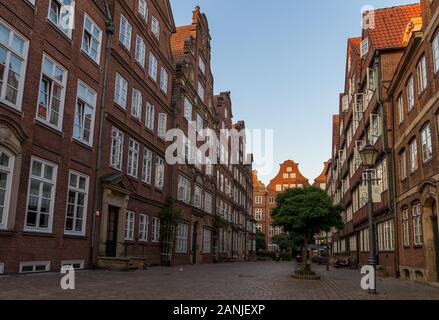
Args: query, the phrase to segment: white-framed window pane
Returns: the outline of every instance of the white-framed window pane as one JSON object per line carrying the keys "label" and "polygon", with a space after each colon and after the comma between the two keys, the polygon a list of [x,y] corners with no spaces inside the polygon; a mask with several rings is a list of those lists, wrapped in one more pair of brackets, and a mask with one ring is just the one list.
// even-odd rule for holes
{"label": "white-framed window pane", "polygon": [[72,37],[72,31],[74,28],[75,3],[75,1],[71,0],[50,0],[49,6],[48,19],[56,26],[65,34],[70,38]]}
{"label": "white-framed window pane", "polygon": [[11,193],[13,173],[15,158],[11,153],[0,147],[0,229],[6,229],[7,227],[9,212],[9,208]]}
{"label": "white-framed window pane", "polygon": [[138,142],[130,138],[129,140],[128,147],[128,175],[129,175],[136,178],[138,177],[138,166],[139,152],[140,146]]}
{"label": "white-framed window pane", "polygon": [[426,65],[426,61],[425,54],[420,60],[417,66],[417,70],[418,88],[419,94],[420,94],[426,89],[427,85],[427,78]]}
{"label": "white-framed window pane", "polygon": [[152,52],[151,52],[149,56],[149,66],[148,73],[151,78],[155,81],[157,81],[158,63],[157,59]]}
{"label": "white-framed window pane", "polygon": [[135,213],[130,211],[127,211],[126,215],[125,232],[124,239],[130,241],[134,240],[134,231],[135,217]]}
{"label": "white-framed window pane", "polygon": [[145,62],[146,46],[142,37],[138,35],[137,35],[136,39],[136,43],[135,56],[137,62],[143,67],[145,66]]}
{"label": "white-framed window pane", "polygon": [[185,96],[184,103],[184,116],[187,121],[190,122],[192,121],[192,111],[193,109],[192,104],[188,98],[186,97]]}
{"label": "white-framed window pane", "polygon": [[412,141],[410,145],[410,171],[413,172],[418,169],[418,160],[417,143],[416,139]]}
{"label": "white-framed window pane", "polygon": [[188,249],[188,225],[186,224],[181,224],[181,223],[177,225],[176,234],[176,253],[187,253]]}
{"label": "white-framed window pane", "polygon": [[145,122],[146,128],[150,129],[152,131],[154,130],[155,122],[155,107],[151,104],[148,102],[146,107],[146,111]]}
{"label": "white-framed window pane", "polygon": [[406,87],[407,92],[408,110],[409,111],[411,111],[413,109],[414,105],[414,83],[413,76],[410,76],[410,77],[407,83],[407,89]]}
{"label": "white-framed window pane", "polygon": [[421,139],[422,151],[423,161],[426,162],[432,159],[433,153],[432,146],[432,142],[431,129],[429,124],[422,129],[421,134]]}
{"label": "white-framed window pane", "polygon": [[191,193],[191,187],[189,179],[186,178],[180,175],[179,174],[178,185],[178,192],[177,197],[179,201],[182,201],[186,203],[190,203]]}
{"label": "white-framed window pane", "polygon": [[159,242],[160,236],[160,219],[154,217],[152,220],[152,230],[151,241],[154,242]]}
{"label": "white-framed window pane", "polygon": [[147,242],[148,240],[149,219],[149,218],[150,217],[144,214],[141,214],[139,217],[139,241],[143,241]]}
{"label": "white-framed window pane", "polygon": [[102,44],[102,38],[103,32],[95,22],[85,13],[84,21],[84,25],[82,45],[81,49],[85,53],[94,61],[99,64],[100,60],[100,56]]}
{"label": "white-framed window pane", "polygon": [[162,158],[158,156],[156,158],[156,163],[155,182],[155,187],[159,189],[163,189],[164,183],[164,181],[165,167],[163,158]]}
{"label": "white-framed window pane", "polygon": [[134,117],[140,120],[142,111],[142,102],[143,104],[142,98],[143,100],[142,94],[139,90],[135,89],[133,89],[132,98],[131,116],[132,115]]}
{"label": "white-framed window pane", "polygon": [[168,73],[162,66],[161,70],[160,87],[163,92],[166,93],[168,92]]}
{"label": "white-framed window pane", "polygon": [[44,232],[50,232],[52,228],[53,213],[54,207],[57,170],[57,165],[36,158],[32,158],[31,165],[28,194],[26,215],[25,230],[39,231]]}
{"label": "white-framed window pane", "polygon": [[160,25],[158,20],[153,16],[152,15],[151,24],[151,30],[154,36],[158,39],[160,38]]}
{"label": "white-framed window pane", "polygon": [[198,82],[198,95],[204,103],[205,97],[205,89],[202,83],[200,82]]}
{"label": "white-framed window pane", "polygon": [[42,122],[58,130],[62,130],[62,125],[64,106],[66,82],[67,82],[67,71],[62,66],[46,55],[43,56],[41,79],[40,84],[39,99],[37,111],[37,119]]}
{"label": "white-framed window pane", "polygon": [[160,138],[164,140],[166,136],[167,126],[167,114],[163,113],[159,113],[158,120],[158,131],[157,133],[159,138]]}
{"label": "white-framed window pane", "polygon": [[434,67],[434,71],[437,72],[439,71],[439,32],[436,32],[436,36],[435,34],[432,44],[433,56]]}
{"label": "white-framed window pane", "polygon": [[115,169],[120,170],[122,170],[123,154],[124,135],[121,131],[115,128],[112,129],[111,138],[111,147],[110,166]]}
{"label": "white-framed window pane", "polygon": [[0,19],[0,101],[18,110],[21,110],[21,106],[23,94],[25,71],[27,60],[29,41],[16,32],[15,30]]}
{"label": "white-framed window pane", "polygon": [[203,253],[207,254],[211,253],[211,244],[212,234],[211,230],[205,229],[203,229]]}
{"label": "white-framed window pane", "polygon": [[67,201],[67,206],[65,226],[65,234],[85,235],[85,227],[87,215],[87,210],[89,186],[89,177],[85,175],[70,171],[69,176],[69,181]]}
{"label": "white-framed window pane", "polygon": [[143,164],[142,181],[148,184],[151,184],[152,180],[152,151],[144,147]]}
{"label": "white-framed window pane", "polygon": [[139,10],[138,8],[139,13],[141,16],[145,21],[146,22],[148,18],[148,8],[146,0],[139,0]]}
{"label": "white-framed window pane", "polygon": [[128,81],[122,77],[119,73],[116,73],[115,83],[115,87],[114,100],[118,105],[125,109],[126,109],[127,105],[128,84]]}
{"label": "white-framed window pane", "polygon": [[78,83],[77,101],[75,110],[74,123],[73,134],[73,138],[91,146],[93,143],[93,135],[95,116],[97,96],[96,92],[89,87],[83,82],[79,80]]}
{"label": "white-framed window pane", "polygon": [[120,28],[119,39],[122,44],[130,51],[131,49],[131,41],[132,27],[131,25],[126,18],[122,15],[121,14],[120,23]]}

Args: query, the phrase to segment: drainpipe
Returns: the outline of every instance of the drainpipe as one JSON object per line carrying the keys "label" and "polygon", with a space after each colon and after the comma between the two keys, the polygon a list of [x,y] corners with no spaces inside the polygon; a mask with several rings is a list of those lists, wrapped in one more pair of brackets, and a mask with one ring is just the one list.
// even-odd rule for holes
{"label": "drainpipe", "polygon": [[[382,142],[382,150],[385,154],[385,158],[387,167],[387,175],[389,198],[389,210],[393,213],[394,219],[394,229],[395,235],[394,239],[397,240],[398,233],[396,221],[396,199],[395,195],[396,185],[394,170],[395,170],[395,165],[393,151],[388,145],[387,132],[387,114],[382,98],[380,89],[381,77],[381,61],[378,56],[379,56],[378,51],[375,57],[374,64],[377,68],[377,79],[378,79],[376,92],[377,96],[377,100],[381,110]],[[393,97],[390,102],[391,104],[391,109],[392,125],[391,123],[392,136],[394,139],[394,127],[393,129],[394,118]],[[398,274],[398,263],[399,258],[398,256],[398,252],[395,252],[395,273]],[[394,247],[397,247],[397,242],[393,242],[395,243]],[[377,230],[376,225],[375,226],[375,230]]]}
{"label": "drainpipe", "polygon": [[99,124],[99,133],[96,166],[95,172],[94,191],[93,212],[92,237],[91,260],[94,266],[96,266],[96,242],[97,231],[96,233],[97,225],[97,213],[99,201],[99,195],[101,191],[100,180],[102,156],[102,148],[104,129],[106,106],[106,102],[108,78],[108,73],[111,50],[112,36],[115,32],[115,28],[109,7],[108,0],[105,0],[105,13],[107,21],[106,24],[106,30],[107,38],[106,45],[104,77],[103,81],[102,92],[101,106]]}

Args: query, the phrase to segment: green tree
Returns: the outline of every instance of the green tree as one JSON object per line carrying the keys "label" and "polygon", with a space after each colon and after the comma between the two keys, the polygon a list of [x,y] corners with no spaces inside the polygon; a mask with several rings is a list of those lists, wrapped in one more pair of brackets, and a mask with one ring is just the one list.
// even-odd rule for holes
{"label": "green tree", "polygon": [[174,201],[171,197],[168,197],[163,208],[161,210],[159,215],[160,221],[160,233],[161,255],[162,265],[170,266],[171,264],[173,248],[175,243],[176,229],[178,223],[182,218],[182,213],[181,209],[177,208]]}
{"label": "green tree", "polygon": [[258,230],[256,234],[256,249],[258,253],[260,250],[264,250],[266,249],[265,234],[262,232]]}
{"label": "green tree", "polygon": [[283,227],[284,231],[293,233],[297,237],[303,238],[303,252],[302,256],[303,264],[303,272],[311,272],[311,267],[308,263],[308,246],[314,235],[322,231],[328,231],[334,227],[338,228],[342,226],[342,221],[341,217],[342,207],[333,205],[330,197],[323,190],[314,187],[289,189],[283,193],[278,195],[276,200],[277,206],[272,213],[273,225]]}
{"label": "green tree", "polygon": [[277,236],[272,237],[272,242],[277,245],[281,251],[284,251],[292,249],[294,246],[292,235],[287,233],[282,233],[284,234],[275,235]]}

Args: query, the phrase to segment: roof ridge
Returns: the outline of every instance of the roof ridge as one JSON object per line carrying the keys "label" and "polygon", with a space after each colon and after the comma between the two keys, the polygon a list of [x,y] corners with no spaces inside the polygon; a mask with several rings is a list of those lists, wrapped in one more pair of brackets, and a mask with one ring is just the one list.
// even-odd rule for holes
{"label": "roof ridge", "polygon": [[364,12],[375,11],[383,11],[392,9],[405,7],[412,6],[421,6],[421,4],[419,3],[414,3],[410,4],[398,5],[387,7],[378,8],[373,10],[368,10]]}

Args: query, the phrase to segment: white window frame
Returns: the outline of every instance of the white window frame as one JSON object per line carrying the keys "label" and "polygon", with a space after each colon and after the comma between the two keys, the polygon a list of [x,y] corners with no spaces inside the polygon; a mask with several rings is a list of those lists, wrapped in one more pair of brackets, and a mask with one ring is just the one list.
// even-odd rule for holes
{"label": "white window frame", "polygon": [[131,111],[131,115],[135,118],[139,120],[141,119],[142,112],[143,98],[142,92],[134,88],[133,87],[132,96]]}
{"label": "white window frame", "polygon": [[184,99],[184,116],[187,121],[190,122],[192,121],[192,116],[193,106],[190,100],[186,97]]}
{"label": "white window frame", "polygon": [[152,220],[152,228],[151,241],[155,243],[158,243],[160,238],[160,219],[156,217],[153,217]]}
{"label": "white window frame", "polygon": [[409,209],[405,209],[404,208],[402,217],[403,235],[403,246],[406,247],[410,247],[411,243],[410,237],[410,233],[409,214]]}
{"label": "white window frame", "polygon": [[420,95],[424,92],[428,85],[427,73],[426,66],[426,58],[424,54],[420,59],[416,68],[417,72],[418,93]]}
{"label": "white window frame", "polygon": [[12,186],[12,182],[14,174],[15,158],[13,154],[1,147],[0,148],[0,157],[3,153],[8,159],[8,167],[2,166],[0,164],[0,173],[6,174],[6,180],[4,192],[5,192],[4,198],[2,218],[0,221],[0,229],[7,229],[8,225],[9,214]]}
{"label": "white window frame", "polygon": [[194,199],[193,203],[194,207],[202,209],[202,196],[203,192],[202,187],[198,186],[200,185],[195,185],[194,190]]}
{"label": "white window frame", "polygon": [[[89,181],[90,180],[89,176],[73,170],[69,170],[69,181],[67,193],[67,199],[65,220],[64,229],[64,234],[84,236],[86,232],[86,225],[88,210]],[[76,231],[76,228],[78,217],[77,218],[79,205],[78,204],[78,194],[84,195],[84,202],[83,206],[81,231]],[[68,212],[69,205],[74,205],[73,215],[72,230],[67,230],[67,226]],[[70,192],[75,192],[75,203],[69,203],[69,196]],[[85,185],[83,190],[79,186],[79,182],[80,178],[85,179]],[[76,176],[77,181],[75,186],[72,186],[72,175]]]}
{"label": "white window frame", "polygon": [[124,238],[125,241],[133,241],[134,239],[135,218],[135,213],[131,211],[126,211],[126,216]]}
{"label": "white window frame", "polygon": [[178,180],[178,194],[177,196],[178,200],[188,204],[190,203],[191,195],[191,184],[189,179],[181,175],[179,175]]}
{"label": "white window frame", "polygon": [[151,31],[152,33],[158,41],[160,38],[160,23],[158,19],[153,16],[151,18]]}
{"label": "white window frame", "polygon": [[160,139],[165,140],[167,128],[167,114],[165,113],[159,113],[158,116],[158,124],[157,135]]}
{"label": "white window frame", "polygon": [[404,150],[400,155],[400,169],[401,179],[404,180],[407,178],[407,151]]}
{"label": "white window frame", "polygon": [[165,166],[164,159],[159,156],[156,156],[156,161],[155,180],[155,187],[158,189],[162,190],[164,186],[165,172]]}
{"label": "white window frame", "polygon": [[131,138],[129,138],[128,145],[128,155],[127,174],[130,176],[137,179],[138,177],[139,153],[140,155],[140,143],[135,140]]}
{"label": "white window frame", "polygon": [[175,252],[178,253],[187,253],[188,251],[188,234],[189,226],[186,224],[180,223],[177,225],[176,232],[176,247]]}
{"label": "white window frame", "polygon": [[122,171],[123,161],[124,138],[124,133],[120,130],[114,127],[112,128],[111,137],[110,160],[110,167],[119,171]]}
{"label": "white window frame", "polygon": [[[43,54],[43,56],[39,86],[38,99],[36,115],[36,120],[43,123],[48,126],[53,128],[58,131],[62,131],[63,125],[63,119],[65,103],[66,88],[67,86],[68,71],[60,64],[55,60],[46,54]],[[39,113],[40,103],[40,99],[42,87],[43,78],[47,78],[47,79],[51,84],[49,89],[50,91],[47,97],[46,113],[45,118],[40,117]],[[52,112],[57,112],[52,110],[54,88],[54,84],[57,84],[61,89],[58,114],[58,123],[51,123],[50,118]],[[45,74],[44,69],[46,59],[52,65],[52,69],[51,74]],[[55,76],[57,70],[64,72],[62,76],[62,81],[58,81]]]}
{"label": "white window frame", "polygon": [[[23,36],[3,20],[0,17],[0,27],[5,28],[8,33],[7,43],[0,42],[4,47],[6,51],[5,64],[3,79],[0,79],[3,82],[0,86],[0,101],[6,105],[19,111],[23,110],[22,109],[23,96],[27,65],[29,44],[29,40]],[[14,103],[6,99],[7,83],[8,75],[11,71],[10,64],[12,55],[21,62],[20,75],[18,86],[16,89],[17,91],[17,95],[16,102]],[[23,47],[21,53],[13,48],[13,42],[15,38],[23,41]]]}
{"label": "white window frame", "polygon": [[151,103],[147,102],[145,120],[145,124],[146,128],[152,131],[154,131],[155,123],[155,108]]}
{"label": "white window frame", "polygon": [[169,78],[168,73],[165,68],[161,67],[160,82],[160,87],[161,91],[165,93],[166,95],[168,92],[168,84]]}
{"label": "white window frame", "polygon": [[[19,273],[23,274],[28,273],[39,273],[50,272],[51,266],[51,262],[49,261],[31,261],[27,262],[20,262]],[[33,271],[23,271],[23,267],[29,267],[27,266],[32,266]],[[45,270],[40,270],[38,271],[36,270],[37,266],[44,266],[45,268]]]}
{"label": "white window frame", "polygon": [[439,70],[439,32],[437,31],[433,39],[432,43],[433,59],[434,67],[434,71],[436,74]]}
{"label": "white window frame", "polygon": [[411,173],[415,172],[418,168],[419,167],[418,152],[418,147],[416,138],[412,140],[412,141],[410,144],[410,171]]}
{"label": "white window frame", "polygon": [[212,231],[208,229],[204,228],[203,231],[203,253],[206,254],[210,254],[212,250],[211,241],[212,243]]}
{"label": "white window frame", "polygon": [[157,82],[158,70],[158,61],[155,55],[151,52],[150,51],[149,59],[149,63],[148,74],[153,81],[156,82]]}
{"label": "white window frame", "polygon": [[[47,18],[53,25],[70,39],[72,38],[72,32],[74,27],[75,11],[75,1],[71,1],[71,5],[65,5],[63,0],[50,0],[48,8],[48,14]],[[57,14],[56,21],[51,20],[51,10],[52,2],[59,6],[59,11]],[[62,18],[65,12],[69,12],[68,26],[64,25],[66,24],[65,18]]]}
{"label": "white window frame", "polygon": [[213,195],[210,193],[206,191],[204,193],[204,211],[210,214],[214,213],[213,212]]}
{"label": "white window frame", "polygon": [[147,148],[144,148],[143,158],[142,179],[143,182],[150,185],[152,184],[152,170],[153,158],[153,154],[151,150]]}
{"label": "white window frame", "polygon": [[144,242],[148,242],[148,238],[149,234],[148,235],[149,227],[149,216],[145,214],[140,214],[139,217],[139,241]]}
{"label": "white window frame", "polygon": [[[26,209],[24,225],[24,231],[36,232],[41,233],[51,233],[53,226],[53,220],[56,197],[57,175],[58,169],[58,165],[42,159],[35,157],[31,157],[30,168],[28,187]],[[27,223],[29,212],[29,201],[32,179],[35,179],[39,184],[39,190],[37,202],[36,217],[35,221],[37,226],[28,226]],[[42,188],[44,183],[51,185],[50,204],[48,215],[48,219],[47,228],[40,227],[38,226],[41,215],[41,200],[43,191]],[[44,174],[46,167],[52,167],[52,180],[45,178],[41,176],[33,176],[32,171],[34,162],[37,162],[41,164],[41,175],[45,175]]]}
{"label": "white window frame", "polygon": [[200,99],[204,102],[205,100],[205,88],[203,84],[199,81],[198,82],[198,87],[197,92]]}
{"label": "white window frame", "polygon": [[138,12],[140,15],[144,20],[146,23],[148,20],[148,8],[147,1],[145,0],[139,0],[138,7]]}
{"label": "white window frame", "polygon": [[[66,266],[70,266],[74,268],[74,270],[83,270],[85,265],[85,261],[83,260],[62,260],[61,265],[62,267]],[[75,265],[79,265],[79,267],[75,267]]]}
{"label": "white window frame", "polygon": [[128,90],[128,82],[119,72],[116,73],[115,82],[114,102],[121,107],[126,110],[127,106]]}
{"label": "white window frame", "polygon": [[[74,123],[73,138],[74,139],[91,147],[93,146],[95,119],[97,100],[97,95],[96,91],[95,91],[82,81],[78,79],[78,85],[76,102],[75,109]],[[84,133],[86,129],[85,124],[87,118],[85,110],[86,112],[87,107],[93,110],[91,114],[89,133],[89,142],[84,137]],[[80,101],[83,105],[83,114],[80,113],[78,109],[78,104]],[[75,135],[75,128],[78,128],[80,136]],[[85,96],[81,96],[81,91],[83,90],[85,92]],[[75,121],[81,117],[79,124]]]}
{"label": "white window frame", "polygon": [[425,163],[431,160],[433,156],[432,136],[430,124],[427,124],[422,128],[421,133],[421,145],[423,161]]}
{"label": "white window frame", "polygon": [[137,34],[136,39],[135,58],[136,60],[143,69],[145,67],[146,51],[146,47],[145,43],[143,39],[140,35]]}
{"label": "white window frame", "polygon": [[[81,48],[82,53],[83,52],[91,59],[99,65],[100,65],[103,34],[102,30],[86,12],[84,16],[83,33]],[[93,58],[92,53],[91,55],[92,49],[92,44],[94,40],[97,44],[96,53],[96,58]],[[88,50],[84,45],[86,33],[87,33],[89,37],[88,45]],[[87,26],[87,19],[90,24],[90,30]]]}
{"label": "white window frame", "polygon": [[129,51],[131,50],[131,46],[132,28],[131,24],[128,21],[123,14],[121,14],[119,28],[119,40],[128,50]]}
{"label": "white window frame", "polygon": [[408,79],[406,87],[407,93],[407,98],[408,112],[412,111],[414,107],[415,103],[414,83],[414,80],[413,75],[410,75],[409,79]]}
{"label": "white window frame", "polygon": [[412,228],[413,226],[413,244],[416,246],[422,246],[423,244],[423,226],[422,219],[421,204],[419,203],[415,205],[414,205],[412,209],[413,223]]}
{"label": "white window frame", "polygon": [[398,97],[397,101],[398,107],[398,118],[399,124],[402,124],[404,122],[405,118],[404,105],[404,101],[403,96],[401,93]]}

